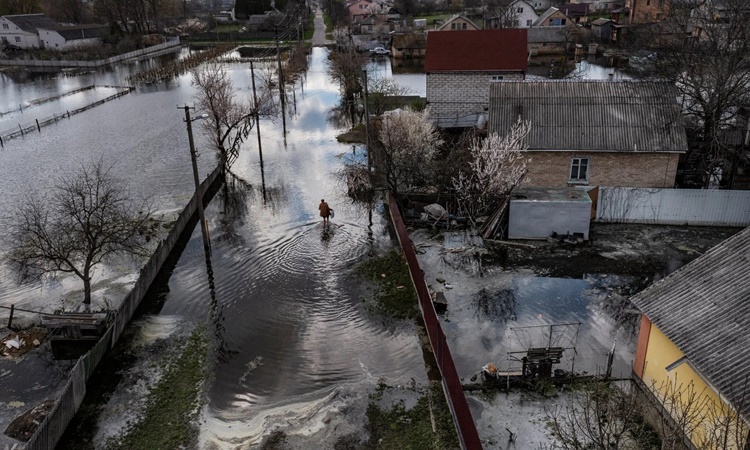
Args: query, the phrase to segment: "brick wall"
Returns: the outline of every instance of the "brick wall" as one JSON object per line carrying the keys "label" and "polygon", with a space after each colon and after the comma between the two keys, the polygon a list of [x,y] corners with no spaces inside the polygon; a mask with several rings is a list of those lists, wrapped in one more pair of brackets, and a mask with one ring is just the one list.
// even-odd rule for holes
{"label": "brick wall", "polygon": [[595,186],[607,186],[669,188],[674,186],[679,154],[673,153],[621,153],[549,152],[528,152],[531,161],[528,167],[528,185],[539,187],[569,187],[570,167],[572,158],[589,158],[588,177],[588,185]]}
{"label": "brick wall", "polygon": [[426,80],[426,97],[433,117],[460,116],[487,112],[489,105],[489,93],[492,76],[499,75],[505,80],[524,80],[523,72],[455,72],[453,73],[427,73]]}
{"label": "brick wall", "polygon": [[626,5],[630,10],[630,23],[636,24],[641,23],[652,23],[657,22],[668,16],[669,12],[669,5],[667,0],[629,0]]}

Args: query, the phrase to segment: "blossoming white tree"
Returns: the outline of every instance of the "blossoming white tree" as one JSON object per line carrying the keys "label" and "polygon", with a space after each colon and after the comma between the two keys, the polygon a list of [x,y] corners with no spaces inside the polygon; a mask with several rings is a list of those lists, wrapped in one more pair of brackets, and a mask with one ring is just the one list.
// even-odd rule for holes
{"label": "blossoming white tree", "polygon": [[525,140],[531,128],[530,121],[524,121],[519,118],[506,135],[491,134],[484,140],[474,140],[470,149],[472,158],[469,173],[461,172],[452,181],[460,208],[474,221],[478,217],[489,213],[500,205],[507,197],[513,188],[526,179],[528,159],[523,152],[527,147]]}
{"label": "blossoming white tree", "polygon": [[435,126],[429,119],[429,111],[416,111],[410,108],[406,108],[383,116],[378,133],[378,144],[374,150],[374,161],[377,169],[387,187],[395,194],[404,188],[422,185],[429,181],[432,170],[432,163],[439,147],[443,142]]}

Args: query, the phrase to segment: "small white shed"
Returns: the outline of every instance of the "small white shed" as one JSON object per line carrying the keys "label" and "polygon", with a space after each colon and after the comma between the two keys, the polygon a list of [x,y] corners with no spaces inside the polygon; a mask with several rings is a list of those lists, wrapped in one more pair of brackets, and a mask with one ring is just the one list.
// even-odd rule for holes
{"label": "small white shed", "polygon": [[585,190],[573,188],[518,188],[512,191],[509,212],[508,239],[545,239],[555,234],[559,236],[572,235],[580,233],[584,240],[588,240],[592,203],[591,199]]}

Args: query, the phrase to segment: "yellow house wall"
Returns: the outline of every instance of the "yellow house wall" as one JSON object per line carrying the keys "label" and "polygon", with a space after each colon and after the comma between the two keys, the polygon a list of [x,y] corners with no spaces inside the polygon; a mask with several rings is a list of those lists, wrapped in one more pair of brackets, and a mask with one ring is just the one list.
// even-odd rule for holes
{"label": "yellow house wall", "polygon": [[[666,368],[680,359],[685,355],[652,323],[645,360],[645,366],[643,378],[644,383],[651,389],[661,392],[660,398],[663,398],[668,389],[674,389],[675,386],[683,391],[681,396],[684,403],[689,395],[687,388],[692,385],[692,392],[699,394],[702,398],[694,403],[703,406],[700,416],[705,417],[716,417],[709,408],[728,408],[718,395],[686,361],[668,372]],[[697,445],[701,442],[705,442],[704,435],[706,428],[696,426],[696,430],[690,438]],[[730,442],[726,449],[738,449],[737,444]],[[741,425],[744,430],[741,435],[747,436],[748,430],[747,424]],[[704,404],[703,399],[707,399]]]}

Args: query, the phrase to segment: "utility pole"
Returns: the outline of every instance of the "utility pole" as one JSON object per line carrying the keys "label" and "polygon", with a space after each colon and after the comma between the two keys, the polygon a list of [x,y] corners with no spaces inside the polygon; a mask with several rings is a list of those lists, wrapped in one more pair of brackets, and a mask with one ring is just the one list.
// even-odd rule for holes
{"label": "utility pole", "polygon": [[255,114],[256,127],[258,143],[260,163],[262,182],[262,191],[264,202],[266,201],[266,188],[264,174],[264,164],[263,159],[261,137],[259,117],[259,106],[256,91],[256,87],[254,73],[254,66],[252,60],[250,63],[253,94]]}
{"label": "utility pole", "polygon": [[197,119],[191,119],[190,114],[190,109],[195,109],[186,105],[183,107],[185,114],[185,122],[187,127],[194,180],[197,198],[197,206],[204,247],[207,257],[210,255],[211,251],[204,213],[203,204],[203,193],[200,184],[197,163],[197,157],[195,149],[192,128],[192,121]]}
{"label": "utility pole", "polygon": [[[284,79],[281,58],[281,54],[279,44],[278,34],[279,33],[275,32],[276,37],[275,41],[276,41],[277,58],[279,77],[278,77],[281,106],[282,108],[282,116],[283,130],[284,136],[286,136],[285,99]],[[275,31],[277,28],[275,26]]]}
{"label": "utility pole", "polygon": [[364,98],[365,120],[366,143],[368,166],[368,176],[372,176],[371,172],[372,168],[372,159],[370,145],[369,119],[368,96],[368,74],[366,69],[363,70],[364,92]]}

